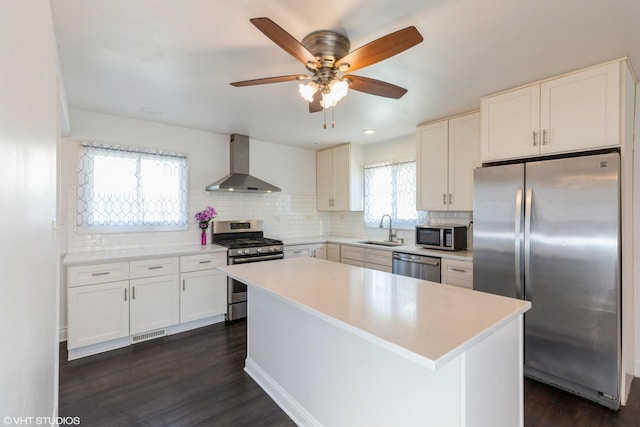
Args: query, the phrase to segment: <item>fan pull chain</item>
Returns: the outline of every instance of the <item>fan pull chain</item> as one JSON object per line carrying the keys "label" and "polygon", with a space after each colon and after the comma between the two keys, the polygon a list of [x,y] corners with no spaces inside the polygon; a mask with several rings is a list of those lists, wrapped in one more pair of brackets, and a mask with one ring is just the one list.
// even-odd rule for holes
{"label": "fan pull chain", "polygon": [[335,108],[334,106],[331,111],[332,115],[331,113],[332,118],[331,116],[332,122],[332,128],[335,128],[334,116],[334,112]]}
{"label": "fan pull chain", "polygon": [[323,108],[323,129],[326,129],[327,126],[326,121],[326,108]]}

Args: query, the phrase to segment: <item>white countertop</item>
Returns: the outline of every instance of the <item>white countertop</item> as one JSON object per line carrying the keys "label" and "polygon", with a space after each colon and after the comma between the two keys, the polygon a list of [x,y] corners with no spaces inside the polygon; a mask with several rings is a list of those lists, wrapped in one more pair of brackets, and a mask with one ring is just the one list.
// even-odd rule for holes
{"label": "white countertop", "polygon": [[311,236],[309,237],[302,237],[291,239],[284,239],[284,245],[287,246],[309,244],[333,243],[343,245],[347,245],[382,250],[390,252],[398,252],[409,253],[418,255],[444,258],[463,261],[472,261],[473,254],[473,250],[454,251],[427,249],[411,244],[388,247],[387,246],[362,243],[367,240],[376,240],[363,237],[359,238],[353,237],[323,236]]}
{"label": "white countertop", "polygon": [[[195,244],[193,245],[180,245],[172,247],[157,247],[99,251],[71,252],[64,255],[63,265],[79,265],[91,263],[116,262],[147,258],[156,258],[172,256],[190,255],[206,253],[226,252],[228,248],[213,244],[209,244],[205,246]],[[362,243],[366,238],[326,236],[310,236],[312,237],[289,238],[284,240],[284,246],[308,244],[318,244],[331,243],[356,246],[388,251],[394,251],[466,261],[472,261],[472,251],[445,251],[420,248],[414,245],[404,245],[389,247]]]}
{"label": "white countertop", "polygon": [[468,349],[531,307],[528,302],[358,267],[312,258],[301,257],[267,262],[218,267],[230,276],[245,283],[262,289],[310,313],[431,369],[436,369]]}
{"label": "white countertop", "polygon": [[194,255],[208,253],[227,252],[227,248],[218,245],[210,244],[205,246],[199,245],[181,245],[170,247],[159,247],[130,249],[99,251],[75,252],[65,254],[63,261],[63,265],[77,265],[89,263],[112,262],[130,261],[131,260],[147,258],[155,258],[171,256]]}

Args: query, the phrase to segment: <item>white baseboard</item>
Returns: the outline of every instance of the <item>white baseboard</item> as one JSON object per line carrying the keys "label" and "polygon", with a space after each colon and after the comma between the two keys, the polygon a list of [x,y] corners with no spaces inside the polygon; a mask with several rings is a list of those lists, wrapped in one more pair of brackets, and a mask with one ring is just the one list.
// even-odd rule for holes
{"label": "white baseboard", "polygon": [[220,315],[216,316],[210,317],[207,318],[180,324],[171,326],[164,329],[167,331],[167,335],[171,335],[183,332],[218,323],[222,322],[226,319],[224,315]]}
{"label": "white baseboard", "polygon": [[[86,346],[75,349],[68,350],[68,361],[120,348],[128,346],[132,344],[132,337],[126,337],[101,343]],[[171,326],[164,328],[167,336],[222,322],[225,320],[224,314],[190,322]],[[64,332],[64,340],[67,340],[67,328],[60,329],[60,341],[63,341],[62,337]]]}
{"label": "white baseboard", "polygon": [[86,346],[75,349],[68,350],[68,359],[69,361],[88,356],[124,347],[131,345],[131,338],[129,337],[122,338],[105,342]]}
{"label": "white baseboard", "polygon": [[59,342],[62,342],[67,341],[68,337],[68,331],[67,327],[63,327],[59,329]]}
{"label": "white baseboard", "polygon": [[245,371],[278,405],[297,425],[308,426],[316,426],[320,427],[323,425],[317,420],[275,381],[251,359],[247,358],[245,361]]}
{"label": "white baseboard", "polygon": [[635,361],[634,368],[634,376],[638,378],[640,378],[640,359],[636,359]]}

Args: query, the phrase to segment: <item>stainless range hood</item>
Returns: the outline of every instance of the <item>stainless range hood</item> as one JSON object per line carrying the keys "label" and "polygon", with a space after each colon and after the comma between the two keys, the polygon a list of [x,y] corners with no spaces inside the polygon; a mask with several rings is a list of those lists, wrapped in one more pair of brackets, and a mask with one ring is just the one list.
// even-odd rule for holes
{"label": "stainless range hood", "polygon": [[280,192],[281,189],[257,178],[249,174],[249,137],[245,135],[233,134],[230,137],[230,174],[206,187],[206,191],[226,191],[249,192],[261,193],[276,192]]}

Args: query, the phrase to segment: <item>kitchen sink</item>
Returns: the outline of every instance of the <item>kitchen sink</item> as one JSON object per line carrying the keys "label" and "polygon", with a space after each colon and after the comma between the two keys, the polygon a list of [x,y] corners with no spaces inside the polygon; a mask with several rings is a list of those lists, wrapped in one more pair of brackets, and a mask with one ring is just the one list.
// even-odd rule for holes
{"label": "kitchen sink", "polygon": [[375,240],[368,240],[364,241],[361,241],[357,243],[376,245],[391,247],[399,246],[404,245],[404,243],[396,242],[385,241]]}

